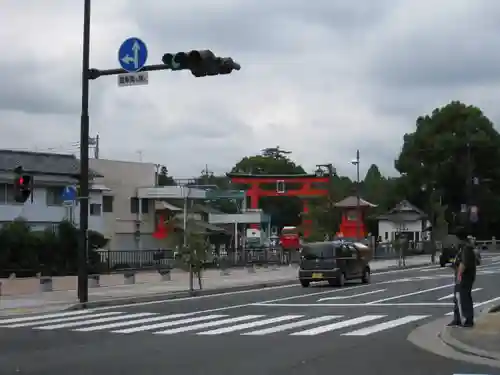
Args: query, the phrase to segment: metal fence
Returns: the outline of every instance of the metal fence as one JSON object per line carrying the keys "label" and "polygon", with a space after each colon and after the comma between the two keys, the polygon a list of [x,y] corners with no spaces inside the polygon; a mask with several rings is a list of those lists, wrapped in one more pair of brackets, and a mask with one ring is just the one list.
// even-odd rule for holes
{"label": "metal fence", "polygon": [[[181,253],[173,250],[98,250],[100,258],[100,269],[102,273],[119,272],[125,270],[141,270],[156,269],[160,267],[180,268],[187,263]],[[237,251],[208,254],[203,262],[204,268],[216,268],[243,267],[253,265],[261,266],[272,265],[282,265],[300,262],[300,255],[298,251],[288,251],[277,248],[253,248],[251,249],[238,249]]]}

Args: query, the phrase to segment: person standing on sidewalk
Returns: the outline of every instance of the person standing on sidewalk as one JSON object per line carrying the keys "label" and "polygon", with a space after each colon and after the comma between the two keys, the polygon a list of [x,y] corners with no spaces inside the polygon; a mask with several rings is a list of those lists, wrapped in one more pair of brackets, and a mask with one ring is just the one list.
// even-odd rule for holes
{"label": "person standing on sidewalk", "polygon": [[455,259],[454,267],[455,271],[454,308],[454,319],[448,326],[454,326],[473,327],[474,323],[474,310],[472,296],[472,290],[474,282],[475,282],[477,261],[472,238],[469,235],[466,242],[461,248]]}

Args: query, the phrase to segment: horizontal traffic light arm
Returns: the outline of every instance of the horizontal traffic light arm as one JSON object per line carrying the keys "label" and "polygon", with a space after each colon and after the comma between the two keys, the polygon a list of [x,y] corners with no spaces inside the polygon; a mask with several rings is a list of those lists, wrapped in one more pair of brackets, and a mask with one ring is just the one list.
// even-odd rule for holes
{"label": "horizontal traffic light arm", "polygon": [[[241,70],[241,65],[235,62],[232,58],[226,57],[218,57],[208,50],[201,51],[192,51],[188,53],[181,52],[176,54],[165,54],[162,59],[163,62],[167,61],[167,63],[160,64],[146,65],[139,72],[143,72],[169,70],[191,70],[194,75],[197,70],[203,71],[207,63],[212,65],[213,73],[200,74],[199,76],[224,74],[228,74],[235,70]],[[87,79],[94,80],[103,76],[109,76],[130,73],[121,68],[113,69],[108,69],[102,70],[93,68],[88,70]]]}
{"label": "horizontal traffic light arm", "polygon": [[[101,70],[93,68],[88,70],[88,79],[94,80],[102,76],[106,76],[123,74],[130,73],[122,68],[114,69]],[[139,71],[142,72],[166,70],[171,69],[165,64],[156,64],[154,65],[146,65]]]}

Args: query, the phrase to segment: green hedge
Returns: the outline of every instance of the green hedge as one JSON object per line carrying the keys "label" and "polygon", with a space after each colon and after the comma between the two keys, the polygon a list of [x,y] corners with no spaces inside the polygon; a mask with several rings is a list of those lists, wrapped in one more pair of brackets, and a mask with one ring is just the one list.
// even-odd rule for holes
{"label": "green hedge", "polygon": [[[67,221],[60,222],[56,228],[43,231],[33,231],[26,220],[16,220],[3,226],[0,230],[0,277],[7,277],[14,272],[17,277],[32,277],[39,273],[46,276],[54,276],[75,275],[77,271],[77,265],[79,242],[79,231],[73,224]],[[98,273],[101,267],[99,254],[94,250],[104,247],[107,241],[102,234],[89,230],[89,272]]]}

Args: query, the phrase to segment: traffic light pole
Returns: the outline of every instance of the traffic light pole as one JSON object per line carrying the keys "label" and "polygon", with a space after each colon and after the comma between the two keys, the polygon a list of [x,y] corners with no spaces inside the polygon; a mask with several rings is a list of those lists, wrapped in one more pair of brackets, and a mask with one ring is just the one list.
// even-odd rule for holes
{"label": "traffic light pole", "polygon": [[82,95],[81,100],[82,104],[81,113],[80,144],[80,195],[79,199],[80,207],[80,218],[79,222],[80,228],[80,246],[78,254],[78,298],[80,303],[84,304],[88,302],[88,273],[87,262],[88,244],[89,188],[89,86],[90,46],[91,0],[84,0],[84,7],[83,49],[82,64]]}
{"label": "traffic light pole", "polygon": [[[102,76],[118,75],[130,73],[123,69],[114,69],[102,70],[90,68],[90,36],[91,14],[91,0],[84,0],[83,54],[82,59],[82,82],[80,144],[80,194],[79,198],[80,206],[80,246],[78,254],[78,296],[80,303],[84,304],[88,302],[88,230],[89,208],[89,92],[90,80],[94,80]],[[230,74],[234,70],[240,70],[241,66],[230,58],[223,58],[215,56],[211,51],[192,51],[188,54],[184,53],[179,53],[175,55],[166,54],[162,60],[167,56],[171,57],[168,64],[145,65],[140,70],[141,72],[171,70],[190,70],[195,77],[199,77]],[[178,56],[182,56],[183,60],[187,60],[187,65],[179,64],[175,61]]]}

